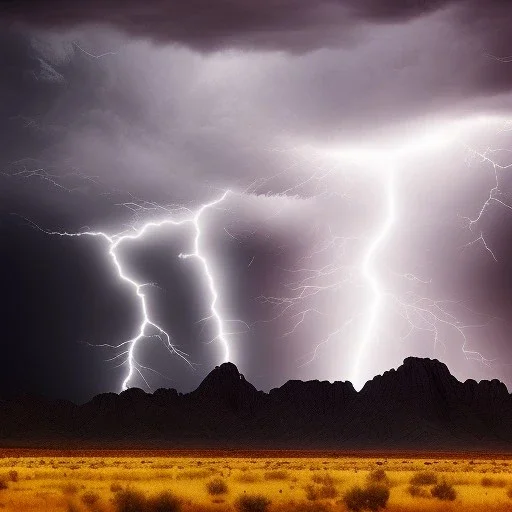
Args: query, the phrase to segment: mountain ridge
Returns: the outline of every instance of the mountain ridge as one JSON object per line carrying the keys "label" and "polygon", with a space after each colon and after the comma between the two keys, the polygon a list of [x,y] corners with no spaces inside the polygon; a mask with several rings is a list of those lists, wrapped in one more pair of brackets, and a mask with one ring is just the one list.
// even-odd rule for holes
{"label": "mountain ridge", "polygon": [[17,399],[0,401],[0,445],[36,445],[44,442],[62,444],[80,442],[106,445],[120,443],[143,445],[157,444],[174,446],[338,449],[406,449],[415,450],[512,449],[512,397],[504,384],[497,380],[475,382],[471,379],[461,382],[451,375],[446,365],[435,359],[409,357],[399,366],[371,379],[357,392],[349,381],[307,381],[291,380],[267,393],[256,389],[238,370],[234,363],[225,363],[214,368],[194,391],[184,394],[172,389],[160,388],[151,394],[134,387],[120,393],[104,393],[79,406],[66,401],[25,396]]}

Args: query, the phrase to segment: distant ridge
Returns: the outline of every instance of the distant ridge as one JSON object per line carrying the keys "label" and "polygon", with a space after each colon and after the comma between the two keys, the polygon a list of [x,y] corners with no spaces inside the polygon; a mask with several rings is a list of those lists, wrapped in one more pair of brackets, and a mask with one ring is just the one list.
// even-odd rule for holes
{"label": "distant ridge", "polygon": [[126,446],[156,448],[225,448],[371,450],[512,450],[512,398],[504,384],[497,380],[476,382],[472,379],[462,383],[451,375],[446,365],[436,360],[408,357],[399,368],[375,377],[357,393],[350,382],[290,381],[268,393],[258,390],[250,384],[232,363],[224,363],[210,372],[196,390],[183,395],[172,389],[159,389],[152,394],[133,388],[119,394],[111,393],[98,395],[84,405],[26,396],[22,398],[0,401],[0,446]]}

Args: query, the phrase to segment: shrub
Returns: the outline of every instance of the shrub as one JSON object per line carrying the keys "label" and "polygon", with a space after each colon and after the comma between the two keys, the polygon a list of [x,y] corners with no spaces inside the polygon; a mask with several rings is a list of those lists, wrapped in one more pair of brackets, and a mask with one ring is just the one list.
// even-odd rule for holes
{"label": "shrub", "polygon": [[6,480],[4,479],[0,479],[0,490],[4,490],[8,488],[8,485]]}
{"label": "shrub", "polygon": [[116,493],[122,490],[123,489],[121,485],[119,483],[115,482],[114,482],[110,485],[110,491],[114,493]]}
{"label": "shrub", "polygon": [[271,502],[265,496],[261,495],[241,495],[235,503],[235,507],[238,512],[266,512],[267,509]]}
{"label": "shrub", "polygon": [[512,499],[512,488],[509,488],[507,491],[507,496]]}
{"label": "shrub", "polygon": [[250,472],[246,472],[236,478],[236,480],[242,483],[254,483],[260,481],[260,479],[259,475]]}
{"label": "shrub", "polygon": [[220,478],[216,478],[209,481],[206,485],[208,494],[213,495],[219,495],[224,494],[228,492],[228,488],[226,483],[225,482],[225,481]]}
{"label": "shrub", "polygon": [[147,501],[144,495],[140,492],[128,489],[117,492],[114,498],[113,502],[116,508],[117,512],[143,512],[146,507]]}
{"label": "shrub", "polygon": [[432,485],[437,484],[437,476],[434,472],[430,472],[424,471],[426,472],[418,472],[414,474],[410,480],[411,485]]}
{"label": "shrub", "polygon": [[390,481],[386,474],[386,472],[382,469],[377,469],[373,471],[372,471],[368,474],[367,479],[368,483],[373,484],[378,484],[388,486],[390,485]]}
{"label": "shrub", "polygon": [[318,484],[333,486],[335,481],[335,480],[328,472],[327,474],[323,474],[313,475],[311,478],[312,481]]}
{"label": "shrub", "polygon": [[456,492],[453,486],[445,482],[441,482],[433,487],[431,491],[432,496],[440,500],[451,501],[456,500]]}
{"label": "shrub", "polygon": [[99,500],[100,498],[98,494],[91,491],[87,491],[89,492],[84,493],[81,498],[82,503],[89,507],[93,507]]}
{"label": "shrub", "polygon": [[66,495],[73,495],[77,493],[78,492],[78,488],[75,484],[71,483],[66,483],[68,484],[63,485],[61,489],[62,489],[62,493]]}
{"label": "shrub", "polygon": [[271,471],[265,472],[264,477],[265,480],[286,480],[288,477],[288,472],[284,470],[273,470],[275,471]]}
{"label": "shrub", "polygon": [[389,490],[386,486],[375,484],[371,484],[364,488],[356,486],[351,489],[344,495],[343,500],[348,510],[355,512],[366,510],[374,512],[386,507],[389,496]]}
{"label": "shrub", "polygon": [[164,492],[160,494],[147,500],[146,508],[147,512],[179,512],[181,509],[181,500],[169,492]]}
{"label": "shrub", "polygon": [[314,501],[320,498],[319,491],[318,493],[319,487],[314,485],[309,484],[305,486],[306,498],[311,501]]}
{"label": "shrub", "polygon": [[335,498],[338,494],[337,490],[332,482],[331,484],[317,485],[312,485],[310,484],[305,486],[306,496],[308,500],[314,501],[320,499],[326,499]]}
{"label": "shrub", "polygon": [[19,478],[18,472],[16,470],[13,470],[9,471],[9,479],[13,482],[18,482]]}
{"label": "shrub", "polygon": [[429,495],[427,491],[422,487],[417,485],[410,485],[407,490],[408,493],[413,497],[421,497],[425,498],[429,497]]}
{"label": "shrub", "polygon": [[311,480],[319,485],[305,485],[306,496],[308,500],[314,501],[318,499],[331,498],[335,498],[338,494],[337,490],[335,486],[335,480],[330,474],[326,473],[327,474],[319,474],[311,476]]}
{"label": "shrub", "polygon": [[506,487],[507,484],[506,480],[502,479],[495,479],[488,477],[483,477],[481,481],[481,485],[484,487]]}

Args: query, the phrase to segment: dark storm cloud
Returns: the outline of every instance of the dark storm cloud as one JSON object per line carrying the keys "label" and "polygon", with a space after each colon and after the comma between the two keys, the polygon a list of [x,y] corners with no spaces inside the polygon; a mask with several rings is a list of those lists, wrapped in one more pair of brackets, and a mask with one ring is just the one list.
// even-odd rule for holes
{"label": "dark storm cloud", "polygon": [[388,23],[401,22],[443,9],[454,7],[460,10],[460,18],[469,26],[487,29],[486,20],[503,23],[502,28],[507,26],[502,19],[503,14],[510,13],[505,0],[486,1],[484,9],[477,0],[396,0],[392,1],[370,0],[275,0],[263,2],[254,2],[250,0],[220,1],[212,2],[208,0],[184,0],[169,2],[158,0],[147,1],[142,3],[136,0],[107,2],[96,0],[85,3],[62,0],[43,2],[28,0],[3,2],[1,14],[4,19],[50,29],[67,29],[85,24],[108,24],[131,35],[149,38],[166,43],[180,43],[196,49],[209,51],[227,47],[270,49],[301,52],[323,47],[336,47],[358,38],[357,25],[365,23]]}

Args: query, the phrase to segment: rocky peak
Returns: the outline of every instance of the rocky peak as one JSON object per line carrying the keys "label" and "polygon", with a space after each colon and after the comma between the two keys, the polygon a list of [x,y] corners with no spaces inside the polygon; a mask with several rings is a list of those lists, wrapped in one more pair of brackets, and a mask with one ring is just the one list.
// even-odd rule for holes
{"label": "rocky peak", "polygon": [[251,408],[259,396],[264,394],[256,390],[254,386],[245,380],[244,376],[233,363],[228,362],[215,367],[205,378],[196,390],[190,394],[193,398],[206,401],[213,404],[224,404],[236,410]]}

